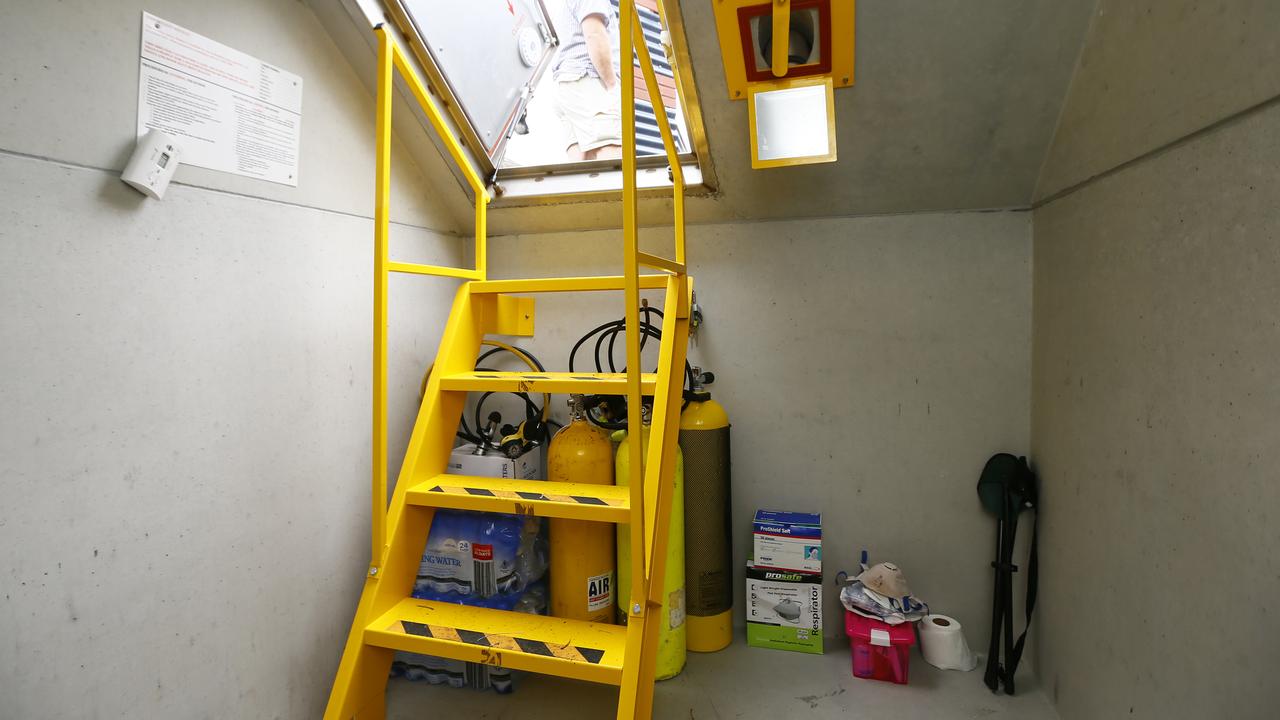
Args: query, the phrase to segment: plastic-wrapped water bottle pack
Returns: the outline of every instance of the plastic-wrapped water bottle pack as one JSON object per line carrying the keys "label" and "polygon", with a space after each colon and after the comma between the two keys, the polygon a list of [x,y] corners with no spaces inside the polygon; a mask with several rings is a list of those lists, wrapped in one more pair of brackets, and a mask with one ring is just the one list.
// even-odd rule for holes
{"label": "plastic-wrapped water bottle pack", "polygon": [[[434,516],[412,596],[421,599],[535,614],[545,614],[548,606],[548,594],[544,577],[547,573],[549,553],[545,521],[533,517],[446,510],[437,510]],[[392,675],[456,687],[491,688],[503,694],[512,690],[511,674],[507,669],[398,651],[392,670]]]}
{"label": "plastic-wrapped water bottle pack", "polygon": [[543,578],[548,568],[548,547],[544,521],[534,517],[442,510],[435,513],[415,585],[414,598],[460,602],[467,605],[511,609],[530,586]]}

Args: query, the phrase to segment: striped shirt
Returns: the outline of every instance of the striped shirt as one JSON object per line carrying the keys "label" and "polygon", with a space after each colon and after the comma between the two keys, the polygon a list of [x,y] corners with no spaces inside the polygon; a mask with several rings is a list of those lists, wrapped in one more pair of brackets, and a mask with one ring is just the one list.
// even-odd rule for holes
{"label": "striped shirt", "polygon": [[609,0],[564,0],[564,10],[556,25],[562,40],[553,65],[553,78],[559,82],[567,82],[586,77],[601,77],[591,61],[582,25],[583,20],[593,15],[598,15],[604,20],[609,38],[614,72],[618,71],[619,44],[617,16]]}

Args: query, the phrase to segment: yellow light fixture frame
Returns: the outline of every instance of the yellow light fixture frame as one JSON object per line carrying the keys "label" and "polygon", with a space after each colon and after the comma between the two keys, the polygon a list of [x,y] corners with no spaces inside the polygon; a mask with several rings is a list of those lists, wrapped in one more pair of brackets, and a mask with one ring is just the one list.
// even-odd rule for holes
{"label": "yellow light fixture frame", "polygon": [[[747,102],[749,117],[749,135],[752,169],[758,169],[835,162],[837,158],[836,129],[834,114],[834,88],[832,78],[828,76],[818,76],[784,79],[770,82],[754,83],[748,86]],[[756,95],[761,93],[803,87],[813,87],[820,86],[825,87],[828,142],[828,150],[827,154],[760,160],[757,134]]]}
{"label": "yellow light fixture frame", "polygon": [[[735,100],[747,100],[750,85],[757,84],[748,78],[739,11],[745,8],[760,9],[766,7],[776,16],[781,12],[791,13],[792,8],[801,9],[808,4],[802,0],[714,0],[713,6],[729,98]],[[776,70],[782,68],[771,68],[774,77],[792,78],[797,77],[830,77],[834,88],[851,87],[855,82],[855,0],[824,0],[823,5],[829,5],[830,43],[830,70],[819,75],[794,75],[800,68],[789,68],[787,74],[778,76]],[[766,58],[776,63],[785,56],[785,45],[774,47],[774,54],[781,57]]]}

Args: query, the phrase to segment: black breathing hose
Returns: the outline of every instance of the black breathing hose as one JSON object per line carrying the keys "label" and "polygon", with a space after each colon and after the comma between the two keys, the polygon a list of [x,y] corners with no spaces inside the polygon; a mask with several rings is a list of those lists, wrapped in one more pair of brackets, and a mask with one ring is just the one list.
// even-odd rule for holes
{"label": "black breathing hose", "polygon": [[[620,371],[614,361],[616,341],[619,334],[625,334],[626,322],[625,318],[605,323],[594,328],[581,337],[574,345],[570,351],[568,364],[570,373],[575,371],[576,354],[585,343],[595,337],[594,360],[596,372],[603,373],[607,364],[608,372],[626,372],[625,363]],[[664,313],[643,303],[640,309],[641,317],[640,328],[640,349],[643,350],[648,339],[652,338],[660,341],[662,336],[661,329],[652,322],[651,318],[655,315],[660,319],[664,319]],[[620,404],[622,419],[612,420],[598,416],[599,405],[587,408],[587,418],[596,425],[611,430],[623,429],[627,427],[624,396]],[[686,387],[692,387],[694,378],[692,366],[686,358],[684,371]],[[682,409],[688,405],[688,398],[684,397]]]}
{"label": "black breathing hose", "polygon": [[[482,420],[484,404],[487,398],[495,393],[491,391],[482,394],[477,401],[473,418],[476,425],[476,433],[471,430],[464,414],[460,421],[461,429],[455,434],[459,437],[478,446],[486,441],[480,434],[485,424]],[[544,365],[526,349],[518,346],[499,346],[486,351],[477,358],[475,369],[484,372],[496,372],[496,369],[480,366],[483,361],[498,353],[507,352],[522,360],[526,359],[534,364],[540,372],[546,372]],[[534,402],[526,392],[510,393],[524,400],[527,418],[533,418],[542,415],[543,409]],[[549,442],[550,438],[549,424],[541,423],[541,436],[527,439]]]}

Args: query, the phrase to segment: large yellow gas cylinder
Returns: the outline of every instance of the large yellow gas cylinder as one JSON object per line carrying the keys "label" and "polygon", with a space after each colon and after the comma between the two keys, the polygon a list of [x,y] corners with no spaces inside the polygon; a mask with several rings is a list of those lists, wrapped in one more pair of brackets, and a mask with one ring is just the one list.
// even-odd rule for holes
{"label": "large yellow gas cylinder", "polygon": [[[673,677],[681,672],[686,660],[685,590],[683,458],[677,446],[664,584],[664,601],[660,611],[659,645],[654,678],[661,680]],[[630,528],[626,525],[617,525],[617,565],[619,581],[617,595],[619,622],[625,622],[631,590],[631,564]],[[616,483],[621,486],[629,485],[629,439],[627,431],[616,431],[612,438],[620,443],[616,455]],[[651,427],[645,423],[642,427],[642,452],[647,452]]]}
{"label": "large yellow gas cylinder", "polygon": [[730,470],[729,421],[726,411],[701,385],[714,377],[695,368],[695,381],[692,387],[693,397],[681,415],[679,441],[684,456],[686,509],[685,517],[687,638],[687,649],[696,652],[714,652],[728,646],[732,639],[733,570],[730,489]]}
{"label": "large yellow gas cylinder", "polygon": [[[615,557],[613,528],[606,523],[555,518],[550,520],[550,614],[556,617],[611,624],[614,620]],[[584,414],[581,394],[570,396],[571,422],[552,437],[548,452],[547,465],[549,481],[613,485],[614,458],[612,444],[607,434],[587,421]]]}

